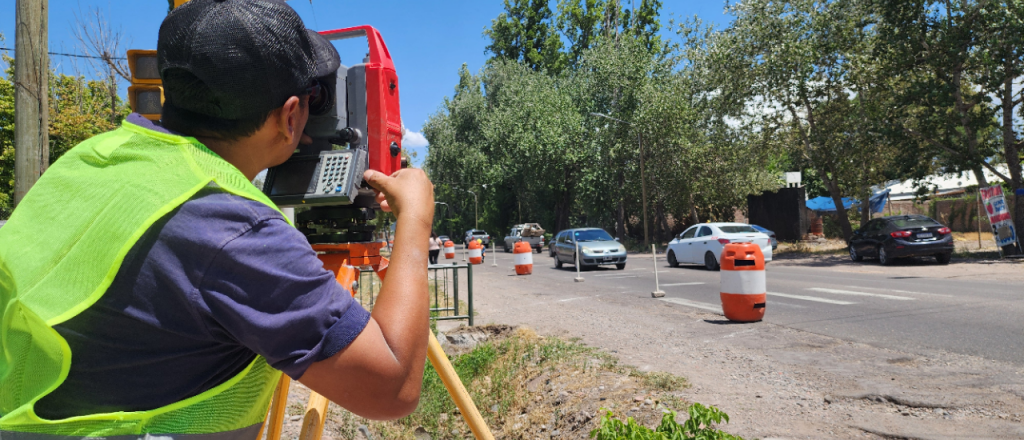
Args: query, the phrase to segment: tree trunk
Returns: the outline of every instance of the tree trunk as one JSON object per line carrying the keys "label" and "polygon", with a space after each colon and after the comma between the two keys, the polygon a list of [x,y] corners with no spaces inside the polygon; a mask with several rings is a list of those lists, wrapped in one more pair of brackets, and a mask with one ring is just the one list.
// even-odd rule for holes
{"label": "tree trunk", "polygon": [[[1015,193],[1007,196],[1014,199],[1013,214],[1013,222],[1017,237],[1018,244],[1024,244],[1021,235],[1024,231],[1024,195],[1017,194],[1024,186],[1022,176],[1020,158],[1016,135],[1013,126],[1014,97],[1013,90],[1014,77],[1010,75],[1013,67],[1012,60],[1008,59],[1003,66],[1006,74],[1003,85],[1002,97],[1002,128],[1004,152],[1011,180],[1011,186]],[[1020,250],[1024,251],[1024,245],[1020,245]]]}
{"label": "tree trunk", "polygon": [[842,195],[837,183],[828,177],[828,175],[823,167],[817,167],[819,175],[828,190],[830,195],[836,206],[838,221],[843,232],[844,240],[848,241],[852,238],[853,232],[846,210],[842,202]]}
{"label": "tree trunk", "polygon": [[871,191],[869,186],[865,185],[861,191],[860,220],[860,224],[861,228],[869,222],[871,218],[870,201]]}
{"label": "tree trunk", "polygon": [[694,225],[700,223],[698,213],[696,209],[694,198],[692,194],[689,195],[689,200],[691,219]]}

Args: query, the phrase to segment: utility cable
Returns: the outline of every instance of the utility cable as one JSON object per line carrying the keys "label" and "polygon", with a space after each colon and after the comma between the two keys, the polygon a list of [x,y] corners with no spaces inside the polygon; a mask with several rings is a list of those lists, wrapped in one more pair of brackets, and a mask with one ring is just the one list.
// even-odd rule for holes
{"label": "utility cable", "polygon": [[[49,55],[54,55],[61,56],[82,58],[99,59],[107,60],[107,57],[76,54],[62,53],[52,52],[48,52]],[[127,60],[127,57],[110,57],[111,59],[122,60]],[[0,50],[7,51],[14,51],[14,49],[0,47]]]}

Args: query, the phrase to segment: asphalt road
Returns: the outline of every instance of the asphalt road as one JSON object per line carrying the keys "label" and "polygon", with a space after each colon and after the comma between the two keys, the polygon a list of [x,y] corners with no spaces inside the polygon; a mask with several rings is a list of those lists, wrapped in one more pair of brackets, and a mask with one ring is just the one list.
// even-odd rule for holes
{"label": "asphalt road", "polygon": [[[1024,365],[1024,285],[1011,281],[951,279],[920,275],[922,266],[932,263],[921,261],[894,267],[881,267],[875,262],[864,262],[865,267],[875,266],[875,273],[854,273],[836,265],[814,264],[803,266],[768,263],[766,270],[768,294],[765,321],[822,335],[913,353],[940,350]],[[661,300],[678,307],[689,307],[722,314],[719,290],[719,272],[710,272],[698,266],[669,267],[663,259],[658,260],[658,274],[661,289],[667,294]],[[649,293],[655,289],[654,265],[649,255],[630,255],[626,269],[621,271],[606,267],[583,271],[581,275],[589,295],[614,295],[630,299],[623,303],[628,307],[631,302],[650,301]],[[572,292],[582,286],[574,283],[575,269],[567,265],[562,269],[554,269],[551,258],[545,254],[534,254],[533,283],[554,291]],[[484,264],[474,267],[484,276],[508,273],[512,255],[498,252],[499,268],[491,267],[490,252]],[[950,264],[948,271],[958,271],[958,264]]]}

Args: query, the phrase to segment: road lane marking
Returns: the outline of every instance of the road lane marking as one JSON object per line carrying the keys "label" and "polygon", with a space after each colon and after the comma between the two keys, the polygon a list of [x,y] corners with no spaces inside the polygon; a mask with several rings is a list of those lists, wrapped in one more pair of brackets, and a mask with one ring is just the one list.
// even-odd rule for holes
{"label": "road lane marking", "polygon": [[597,297],[595,296],[590,296],[588,297],[577,297],[565,299],[557,300],[557,302],[565,302],[577,300],[582,299],[587,299]]}
{"label": "road lane marking", "polygon": [[702,285],[707,283],[701,282],[689,282],[687,283],[678,283],[664,284],[660,284],[661,287],[686,286],[693,285]]}
{"label": "road lane marking", "polygon": [[[861,289],[866,289],[870,291],[877,291],[890,292],[898,294],[923,295],[927,297],[941,297],[952,298],[952,295],[938,294],[929,294],[924,292],[902,291],[898,291],[894,289],[870,288],[858,288]],[[859,289],[851,286],[852,285],[845,285],[845,288],[852,289]]]}
{"label": "road lane marking", "polygon": [[843,305],[852,305],[857,303],[852,302],[828,299],[810,296],[797,295],[774,292],[767,292],[767,295],[802,300],[819,302],[832,304]]}
{"label": "road lane marking", "polygon": [[866,296],[875,297],[893,300],[915,300],[915,298],[901,296],[889,295],[855,291],[844,290],[824,288],[807,288],[806,290],[845,295]]}
{"label": "road lane marking", "polygon": [[720,305],[715,305],[707,303],[697,302],[679,298],[674,298],[666,297],[659,300],[682,305],[697,308],[708,310],[714,312],[718,314],[723,314],[722,309]]}
{"label": "road lane marking", "polygon": [[604,279],[609,279],[628,278],[639,278],[639,276],[637,275],[620,275],[618,276],[605,276],[606,278]]}

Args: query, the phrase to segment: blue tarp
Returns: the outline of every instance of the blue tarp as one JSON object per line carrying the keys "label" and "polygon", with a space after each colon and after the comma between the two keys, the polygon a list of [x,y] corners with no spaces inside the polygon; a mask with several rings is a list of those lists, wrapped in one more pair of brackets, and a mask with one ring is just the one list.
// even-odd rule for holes
{"label": "blue tarp", "polygon": [[870,208],[872,213],[879,213],[883,211],[886,205],[888,197],[890,193],[890,188],[875,194],[870,197],[869,202]]}
{"label": "blue tarp", "polygon": [[[806,206],[813,211],[825,213],[836,212],[836,208],[833,199],[830,197],[823,196],[810,199],[806,202]],[[887,189],[870,197],[869,202],[870,208],[872,213],[879,213],[884,209],[890,190]],[[845,196],[842,200],[845,209],[849,210],[855,205],[860,205],[860,201]]]}
{"label": "blue tarp", "polygon": [[[806,206],[813,211],[820,212],[836,212],[836,207],[832,198],[823,196],[807,200]],[[844,209],[850,209],[855,204],[860,204],[857,200],[850,198],[842,198]]]}

